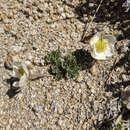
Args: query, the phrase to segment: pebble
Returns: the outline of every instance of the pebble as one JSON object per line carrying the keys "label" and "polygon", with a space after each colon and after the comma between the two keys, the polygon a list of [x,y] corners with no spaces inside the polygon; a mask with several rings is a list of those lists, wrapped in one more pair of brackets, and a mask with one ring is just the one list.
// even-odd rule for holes
{"label": "pebble", "polygon": [[130,52],[128,55],[128,60],[130,63]]}
{"label": "pebble", "polygon": [[61,13],[62,18],[65,19],[66,18],[66,14],[65,13]]}
{"label": "pebble", "polygon": [[58,113],[61,114],[63,113],[63,111],[62,107],[59,107],[58,109]]}
{"label": "pebble", "polygon": [[94,3],[89,3],[89,7],[93,7],[94,5]]}
{"label": "pebble", "polygon": [[122,99],[124,104],[126,105],[127,109],[130,109],[130,87],[126,87],[124,91],[122,93]]}
{"label": "pebble", "polygon": [[97,120],[102,121],[104,117],[104,115],[103,114],[99,114],[99,118],[98,116],[99,119]]}
{"label": "pebble", "polygon": [[75,22],[75,18],[71,18],[71,23],[74,23]]}
{"label": "pebble", "polygon": [[4,33],[4,27],[3,29],[2,25],[0,25],[0,33]]}
{"label": "pebble", "polygon": [[1,16],[2,19],[5,23],[8,19],[8,16],[4,13],[2,13]]}
{"label": "pebble", "polygon": [[39,113],[43,108],[43,106],[36,106],[32,108],[34,112]]}
{"label": "pebble", "polygon": [[6,25],[5,24],[4,29],[6,32],[10,32],[11,31],[11,27],[8,25]]}
{"label": "pebble", "polygon": [[83,81],[84,77],[83,78],[83,74],[84,73],[80,72],[77,77],[76,81],[80,83],[81,82]]}
{"label": "pebble", "polygon": [[95,63],[91,68],[90,70],[93,75],[97,74],[99,70],[98,71],[98,67]]}

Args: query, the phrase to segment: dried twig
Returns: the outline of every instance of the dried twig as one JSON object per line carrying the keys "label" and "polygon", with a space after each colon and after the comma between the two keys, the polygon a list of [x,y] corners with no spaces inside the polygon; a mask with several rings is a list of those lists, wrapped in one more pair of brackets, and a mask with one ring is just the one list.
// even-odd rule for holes
{"label": "dried twig", "polygon": [[37,74],[35,75],[31,75],[30,80],[33,81],[37,80],[44,77],[51,77],[51,75],[43,74]]}
{"label": "dried twig", "polygon": [[110,81],[113,73],[114,73],[114,69],[116,64],[118,60],[117,56],[114,61],[113,66],[111,68],[107,78],[105,82],[105,87],[108,83],[109,84]]}
{"label": "dried twig", "polygon": [[96,10],[94,16],[88,21],[91,21],[87,23],[89,24],[85,24],[85,26],[81,40],[82,41],[84,41],[84,39],[86,35],[86,33],[89,28],[91,24],[95,18],[96,15],[99,10],[100,6],[101,7],[103,0],[101,0],[99,5]]}

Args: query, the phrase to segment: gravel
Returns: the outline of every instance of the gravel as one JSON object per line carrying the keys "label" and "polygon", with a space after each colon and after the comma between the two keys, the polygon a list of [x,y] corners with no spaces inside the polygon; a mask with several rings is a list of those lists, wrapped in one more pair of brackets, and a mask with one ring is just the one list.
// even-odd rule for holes
{"label": "gravel", "polygon": [[[125,39],[119,40],[117,46],[115,56],[108,61],[96,61],[92,68],[82,70],[76,78],[65,80],[65,79],[56,82],[54,77],[48,73],[48,67],[45,63],[44,58],[48,53],[59,48],[61,50],[62,56],[66,56],[68,53],[73,52],[79,49],[84,49],[89,51],[89,44],[84,44],[81,40],[85,25],[78,17],[73,7],[68,5],[79,5],[81,0],[76,0],[72,2],[68,1],[64,2],[61,0],[21,0],[1,0],[0,9],[0,129],[2,130],[6,129],[9,130],[21,129],[39,130],[43,129],[70,130],[91,130],[104,128],[103,125],[105,121],[112,121],[112,128],[116,128],[114,123],[122,111],[122,103],[124,103],[123,107],[127,108],[126,105],[130,101],[120,95],[126,92],[125,87],[130,87],[129,81],[130,77],[127,69],[129,65],[129,60],[124,61],[122,66],[117,65],[112,72],[110,77],[111,68],[113,68],[113,64],[116,58],[118,62],[127,54],[129,54],[129,47],[130,39]],[[30,60],[33,65],[33,73],[39,74],[40,73],[47,75],[40,79],[29,82],[27,86],[19,89],[22,90],[10,99],[7,93],[11,88],[11,84],[7,83],[6,80],[11,78],[12,71],[5,68],[4,62],[8,62],[8,66],[12,66],[8,57],[8,53],[12,55],[14,61]],[[97,27],[105,31],[109,34],[113,34],[120,35],[121,31],[114,29],[115,25],[109,24],[109,21],[99,23],[93,22],[88,31],[91,35],[93,29]],[[122,127],[129,128],[130,121],[129,119],[124,121],[121,119]],[[105,84],[109,76],[109,84]],[[120,49],[124,50],[119,53]]]}

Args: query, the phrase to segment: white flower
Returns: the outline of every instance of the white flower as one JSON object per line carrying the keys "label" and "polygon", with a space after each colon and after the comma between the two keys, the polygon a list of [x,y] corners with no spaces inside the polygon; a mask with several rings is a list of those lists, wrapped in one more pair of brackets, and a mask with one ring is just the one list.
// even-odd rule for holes
{"label": "white flower", "polygon": [[18,78],[19,80],[19,87],[25,86],[27,82],[27,80],[29,80],[30,73],[30,69],[29,71],[31,63],[28,61],[26,61],[21,63],[20,62],[14,63],[13,68],[13,76]]}
{"label": "white flower", "polygon": [[127,8],[125,12],[128,12],[130,8],[130,0],[126,0],[123,4],[122,7],[126,7]]}
{"label": "white flower", "polygon": [[114,43],[116,42],[116,38],[114,36],[110,35],[106,35],[103,33],[99,33],[99,32],[93,36],[90,40],[91,54],[92,57],[98,60],[105,60],[112,56],[113,56],[114,52]]}

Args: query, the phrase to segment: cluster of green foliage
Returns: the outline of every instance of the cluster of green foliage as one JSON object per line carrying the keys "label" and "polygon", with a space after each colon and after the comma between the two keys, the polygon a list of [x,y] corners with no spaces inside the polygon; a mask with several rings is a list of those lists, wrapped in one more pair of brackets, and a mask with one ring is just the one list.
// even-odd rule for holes
{"label": "cluster of green foliage", "polygon": [[[122,130],[122,128],[121,124],[117,124],[117,128],[116,126],[115,130]],[[112,126],[111,126],[106,129],[107,130],[113,130]]]}
{"label": "cluster of green foliage", "polygon": [[114,130],[122,130],[122,125],[120,124],[118,124],[116,129]]}
{"label": "cluster of green foliage", "polygon": [[67,79],[75,77],[79,72],[81,70],[81,66],[77,63],[76,57],[72,54],[69,54],[66,58],[65,56],[64,60],[61,60],[61,53],[59,49],[55,50],[57,51],[52,51],[51,53],[47,54],[47,56],[45,58],[46,63],[50,65],[50,71],[49,69],[50,74],[51,74],[55,75],[55,79],[58,80],[62,79],[63,78]]}

